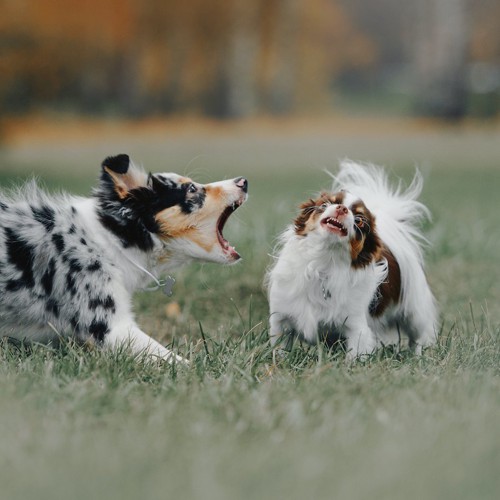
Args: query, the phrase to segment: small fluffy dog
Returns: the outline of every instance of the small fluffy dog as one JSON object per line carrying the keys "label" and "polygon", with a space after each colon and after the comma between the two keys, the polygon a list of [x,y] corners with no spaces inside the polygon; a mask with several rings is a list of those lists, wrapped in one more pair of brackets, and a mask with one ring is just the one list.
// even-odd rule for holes
{"label": "small fluffy dog", "polygon": [[60,335],[73,335],[81,341],[94,340],[98,345],[114,347],[126,343],[136,352],[143,352],[169,361],[182,359],[147,335],[136,325],[131,308],[131,297],[134,290],[143,287],[153,280],[162,285],[156,276],[194,260],[231,264],[240,259],[239,255],[223,236],[222,231],[228,218],[247,198],[247,182],[244,177],[203,185],[173,173],[147,174],[132,164],[126,154],[104,159],[99,186],[90,199],[66,196],[50,197],[32,183],[13,194],[0,194],[0,336],[46,342]]}
{"label": "small fluffy dog", "polygon": [[334,178],[332,192],[325,192],[301,205],[301,211],[294,223],[281,236],[279,254],[268,275],[270,310],[270,335],[273,346],[282,338],[288,340],[296,336],[310,343],[321,341],[332,343],[340,338],[346,340],[347,359],[354,359],[373,352],[377,346],[397,342],[401,329],[408,335],[410,347],[418,355],[423,347],[435,344],[437,333],[437,315],[435,301],[426,279],[423,268],[422,244],[424,240],[417,223],[429,215],[428,209],[417,200],[422,188],[422,178],[418,170],[408,190],[391,187],[386,174],[382,168],[370,165],[365,166],[346,161],[341,164],[340,171]]}

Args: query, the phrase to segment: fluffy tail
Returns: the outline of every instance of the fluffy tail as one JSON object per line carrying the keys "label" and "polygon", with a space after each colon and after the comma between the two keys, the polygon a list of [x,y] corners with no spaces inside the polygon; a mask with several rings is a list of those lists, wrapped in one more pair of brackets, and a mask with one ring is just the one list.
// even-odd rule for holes
{"label": "fluffy tail", "polygon": [[333,191],[346,190],[361,198],[369,210],[375,215],[378,234],[394,255],[400,266],[402,282],[402,300],[403,306],[406,310],[411,309],[415,306],[414,301],[419,299],[413,296],[412,290],[425,288],[426,281],[423,269],[423,259],[422,248],[427,242],[420,229],[421,223],[425,220],[430,218],[430,212],[422,203],[417,200],[422,190],[423,182],[422,176],[418,170],[409,186],[405,190],[400,180],[396,186],[390,184],[386,171],[382,168],[371,164],[363,165],[350,161],[342,161],[338,173],[333,176]]}
{"label": "fluffy tail", "polygon": [[388,217],[393,221],[408,224],[412,226],[419,225],[424,219],[430,219],[430,212],[424,205],[417,200],[421,193],[423,186],[423,179],[418,169],[409,187],[404,189],[400,180],[396,186],[392,186],[385,170],[381,167],[371,164],[363,165],[347,160],[341,162],[338,174],[332,176],[334,180],[333,191],[344,189],[358,195],[372,212],[378,217]]}

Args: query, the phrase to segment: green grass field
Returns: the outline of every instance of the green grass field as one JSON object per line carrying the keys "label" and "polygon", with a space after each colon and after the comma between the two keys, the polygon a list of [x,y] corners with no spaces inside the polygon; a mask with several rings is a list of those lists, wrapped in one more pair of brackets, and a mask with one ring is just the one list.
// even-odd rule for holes
{"label": "green grass field", "polygon": [[[358,137],[359,156],[355,138],[278,137],[247,140],[240,138],[182,138],[176,147],[174,139],[114,144],[106,152],[104,144],[67,145],[62,151],[43,146],[1,152],[0,183],[3,187],[34,169],[51,189],[67,188],[82,194],[88,193],[98,170],[94,168],[107,154],[128,151],[148,168],[189,173],[202,182],[245,174],[250,180],[250,199],[229,222],[225,234],[245,258],[238,266],[195,265],[179,272],[173,298],[180,313],[169,317],[168,301],[159,292],[136,295],[137,320],[145,330],[193,360],[190,369],[181,369],[134,359],[124,351],[111,355],[67,345],[58,350],[40,346],[29,348],[4,345],[0,348],[0,499],[136,499],[140,498],[223,499],[468,499],[496,499],[500,490],[500,238],[497,216],[500,185],[500,148],[498,138],[488,131],[476,134],[460,133],[397,137],[391,158],[391,137]],[[422,164],[426,178],[424,197],[435,217],[425,230],[434,245],[428,251],[428,276],[441,308],[442,330],[438,345],[418,360],[404,353],[379,352],[365,363],[346,367],[341,353],[296,345],[290,355],[274,365],[267,339],[267,304],[262,281],[278,233],[292,218],[298,203],[329,183],[323,168],[335,169],[336,158],[345,156],[387,162],[396,176],[409,179],[414,160]]]}

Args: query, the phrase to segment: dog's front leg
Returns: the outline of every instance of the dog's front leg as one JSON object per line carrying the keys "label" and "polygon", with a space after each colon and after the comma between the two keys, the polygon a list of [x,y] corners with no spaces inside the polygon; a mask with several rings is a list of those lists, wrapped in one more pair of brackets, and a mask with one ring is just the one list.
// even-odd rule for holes
{"label": "dog's front leg", "polygon": [[373,353],[377,345],[375,336],[365,320],[360,318],[354,321],[350,320],[346,326],[345,336],[346,338],[347,348],[346,361],[350,362],[358,359],[362,360],[364,356],[369,355]]}
{"label": "dog's front leg", "polygon": [[145,354],[154,358],[164,360],[170,363],[179,363],[187,366],[189,363],[186,359],[176,354],[163,346],[144,332],[134,323],[122,323],[113,327],[105,337],[104,342],[105,347],[114,348],[121,346],[129,348],[136,354]]}

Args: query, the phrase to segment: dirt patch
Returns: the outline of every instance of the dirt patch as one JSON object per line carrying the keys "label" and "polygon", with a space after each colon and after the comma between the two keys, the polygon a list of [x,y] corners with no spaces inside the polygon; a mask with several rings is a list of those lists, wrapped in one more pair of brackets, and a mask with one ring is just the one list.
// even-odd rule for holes
{"label": "dirt patch", "polygon": [[378,162],[393,167],[419,165],[423,168],[472,168],[479,164],[483,168],[498,168],[500,155],[500,124],[492,122],[486,125],[475,122],[465,122],[457,127],[426,120],[391,118],[384,119],[339,117],[278,119],[264,118],[226,122],[197,118],[150,119],[141,121],[98,120],[63,117],[48,119],[42,116],[4,122],[3,145],[0,170],[27,173],[35,169],[56,173],[68,169],[88,176],[107,155],[125,152],[148,169],[179,172],[188,174],[194,172],[209,176],[216,172],[231,175],[235,169],[258,169],[268,171],[272,169],[335,169],[339,159],[347,157],[358,160]]}

